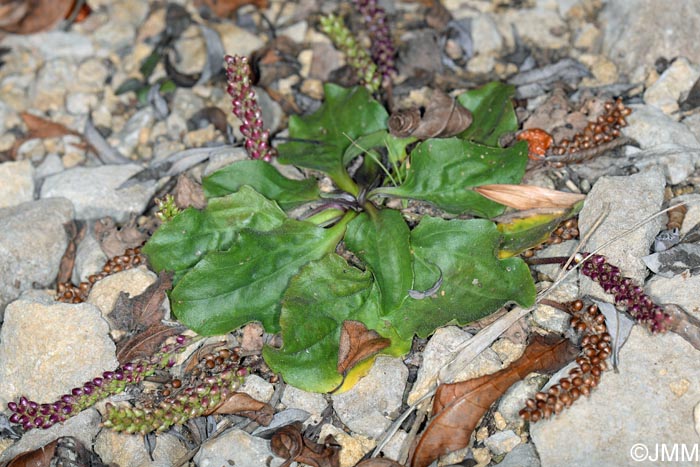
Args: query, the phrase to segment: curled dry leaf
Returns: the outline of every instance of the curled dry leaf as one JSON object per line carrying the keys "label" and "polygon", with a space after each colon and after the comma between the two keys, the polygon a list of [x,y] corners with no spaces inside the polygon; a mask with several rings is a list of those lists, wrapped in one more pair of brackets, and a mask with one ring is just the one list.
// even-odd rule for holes
{"label": "curled dry leaf", "polygon": [[20,116],[27,128],[27,132],[25,136],[17,140],[9,151],[11,159],[16,159],[17,152],[20,146],[29,140],[34,139],[56,138],[68,135],[74,135],[83,139],[83,136],[79,133],[66,127],[66,126],[26,112],[20,112]]}
{"label": "curled dry leaf", "polygon": [[79,466],[106,467],[97,455],[86,448],[76,437],[65,436],[57,439],[46,445],[34,450],[20,455],[11,460],[7,467],[38,467],[61,466]]}
{"label": "curled dry leaf", "polygon": [[268,404],[257,400],[245,393],[235,391],[232,395],[216,407],[204,415],[221,414],[234,414],[247,417],[261,425],[266,426],[270,424],[274,415],[274,408]]}
{"label": "curled dry leaf", "polygon": [[273,434],[271,441],[271,447],[274,454],[287,460],[279,467],[288,467],[293,461],[315,467],[340,467],[339,453],[341,448],[331,434],[327,436],[322,444],[317,443],[303,436],[301,429],[303,425],[300,421],[295,423],[282,427]]}
{"label": "curled dry leaf", "polygon": [[149,236],[140,230],[137,225],[137,219],[134,214],[120,229],[111,217],[102,218],[94,223],[93,227],[95,235],[102,249],[106,256],[111,258],[115,256],[120,255],[128,248],[135,248],[141,246]]}
{"label": "curled dry leaf", "polygon": [[458,383],[441,385],[435,395],[432,412],[433,417],[417,444],[411,464],[412,467],[427,467],[432,461],[445,454],[467,446],[472,432],[483,415],[489,408],[512,384],[523,379],[532,371],[554,372],[575,358],[579,350],[567,339],[559,339],[536,337],[528,346],[522,356],[508,367],[494,374]]}
{"label": "curled dry leaf", "polygon": [[493,201],[518,210],[522,210],[542,208],[569,208],[581,200],[585,199],[585,195],[558,191],[536,186],[530,185],[491,184],[473,188],[481,195]]}
{"label": "curled dry leaf", "polygon": [[390,340],[382,337],[375,331],[367,328],[363,322],[348,320],[343,322],[340,338],[337,370],[339,374],[344,374],[361,361],[377,353],[390,345]]}
{"label": "curled dry leaf", "polygon": [[68,17],[73,9],[75,2],[74,0],[2,0],[0,3],[0,29],[15,34],[30,34],[51,29],[59,23],[63,19]]}
{"label": "curled dry leaf", "polygon": [[63,225],[69,239],[68,244],[59,264],[59,269],[57,277],[57,283],[70,282],[77,252],[77,246],[84,237],[86,230],[85,224],[82,222],[79,228],[77,221],[71,221]]}
{"label": "curled dry leaf", "polygon": [[461,105],[453,98],[441,91],[434,90],[430,101],[423,114],[417,108],[396,111],[390,117],[388,121],[389,132],[393,135],[399,137],[406,137],[411,136],[421,139],[426,139],[436,137],[448,137],[456,135],[468,128],[472,122],[472,115],[470,111]]}

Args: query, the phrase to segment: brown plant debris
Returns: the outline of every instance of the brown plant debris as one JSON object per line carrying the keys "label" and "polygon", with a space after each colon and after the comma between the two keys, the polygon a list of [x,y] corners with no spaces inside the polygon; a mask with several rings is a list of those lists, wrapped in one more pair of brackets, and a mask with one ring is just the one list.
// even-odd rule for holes
{"label": "brown plant debris", "polygon": [[290,466],[292,462],[302,463],[314,467],[340,467],[339,453],[341,448],[332,435],[328,435],[324,440],[322,444],[317,443],[305,437],[302,433],[301,429],[303,425],[300,421],[295,423],[282,427],[273,434],[271,441],[271,447],[274,454],[286,460],[280,467],[286,467]]}
{"label": "brown plant debris", "polygon": [[375,331],[367,328],[364,323],[357,321],[347,320],[343,322],[340,338],[337,370],[339,374],[343,374],[363,360],[377,353],[390,345],[390,340],[382,337]]}
{"label": "brown plant debris", "polygon": [[55,26],[63,19],[69,17],[75,5],[75,0],[0,0],[0,30],[16,34],[30,34],[51,29]]}
{"label": "brown plant debris", "polygon": [[531,185],[491,184],[493,185],[484,185],[473,188],[481,195],[491,200],[514,209],[521,210],[544,208],[569,208],[581,200],[585,199],[585,195],[559,191],[537,186]]}
{"label": "brown plant debris", "polygon": [[399,137],[405,137],[412,136],[422,140],[435,137],[449,137],[459,134],[470,126],[473,120],[471,112],[460,104],[453,98],[439,90],[434,90],[430,101],[423,113],[418,107],[394,112],[390,117],[387,124],[392,135]]}
{"label": "brown plant debris", "polygon": [[467,381],[439,386],[434,399],[432,411],[433,417],[417,443],[411,463],[411,467],[426,467],[440,456],[467,446],[472,433],[482,416],[490,407],[512,384],[523,379],[532,371],[553,372],[561,368],[574,358],[578,350],[568,339],[536,336],[528,346],[522,356],[508,367],[496,373]]}

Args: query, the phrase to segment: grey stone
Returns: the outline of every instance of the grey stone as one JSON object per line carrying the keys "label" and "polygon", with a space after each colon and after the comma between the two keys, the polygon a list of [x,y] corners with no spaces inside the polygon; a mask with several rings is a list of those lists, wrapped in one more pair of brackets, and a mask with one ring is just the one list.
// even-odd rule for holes
{"label": "grey stone", "polygon": [[250,375],[245,378],[244,384],[238,389],[238,392],[246,393],[255,399],[264,402],[269,402],[274,394],[274,386],[262,378],[256,375]]}
{"label": "grey stone", "polygon": [[255,90],[262,114],[263,122],[265,122],[265,128],[274,133],[280,125],[283,117],[283,112],[280,105],[270,97],[264,89],[255,86]]}
{"label": "grey stone", "polygon": [[218,467],[232,465],[239,467],[259,467],[263,466],[278,467],[282,464],[284,460],[274,455],[270,449],[269,441],[250,435],[240,429],[230,429],[219,436],[204,442],[194,459],[195,464],[199,467]]}
{"label": "grey stone", "polygon": [[484,445],[495,455],[502,455],[507,453],[521,443],[521,438],[512,430],[498,431],[484,441]]}
{"label": "grey stone", "polygon": [[369,373],[347,392],[332,396],[333,404],[337,414],[346,426],[356,433],[377,439],[389,425],[401,406],[404,390],[408,376],[408,369],[400,359],[380,356],[376,360]]}
{"label": "grey stone", "polygon": [[34,169],[29,160],[22,160],[18,161],[10,161],[0,164],[0,208],[15,206],[27,202],[32,201],[34,196]]}
{"label": "grey stone", "polygon": [[682,243],[664,251],[656,253],[643,257],[644,262],[651,271],[660,276],[669,278],[688,270],[692,274],[696,274],[700,273],[700,244]]}
{"label": "grey stone", "polygon": [[70,113],[76,115],[83,115],[88,113],[99,104],[99,100],[96,94],[81,92],[77,92],[73,93],[69,93],[66,97],[66,110]]}
{"label": "grey stone", "polygon": [[248,159],[248,155],[244,148],[231,148],[231,151],[221,152],[216,152],[211,156],[204,169],[202,175],[207,176],[218,170],[235,162]]}
{"label": "grey stone", "polygon": [[25,203],[11,208],[0,209],[0,273],[0,312],[5,305],[19,296],[23,291],[31,289],[34,284],[45,287],[54,281],[58,272],[59,264],[67,246],[68,240],[63,224],[70,221],[73,216],[73,207],[69,200],[63,199],[49,199]]}
{"label": "grey stone", "polygon": [[[657,446],[664,443],[670,447],[684,444],[690,448],[697,443],[697,434],[694,429],[693,410],[700,397],[700,368],[697,364],[697,350],[679,336],[671,333],[651,335],[640,326],[635,326],[620,354],[619,373],[609,371],[604,374],[599,385],[588,398],[581,398],[568,409],[544,423],[530,425],[530,432],[543,466],[584,465],[589,466],[610,466],[637,465],[630,458],[630,449],[638,443],[647,447],[652,457]],[[678,462],[673,465],[689,466],[697,463]]]}
{"label": "grey stone", "polygon": [[93,56],[94,50],[91,39],[85,35],[75,32],[69,32],[58,30],[51,30],[53,31],[42,32],[26,35],[9,35],[3,41],[3,45],[14,48],[19,46],[31,49],[41,55],[44,60],[48,61],[57,58],[81,59]]}
{"label": "grey stone", "polygon": [[[599,251],[610,263],[619,267],[623,275],[642,283],[647,273],[647,269],[640,257],[647,255],[656,235],[663,226],[663,217],[657,217],[622,236],[627,231],[641,221],[660,210],[664,195],[665,180],[660,170],[652,168],[644,172],[625,177],[601,177],[593,187],[579,216],[579,228],[582,236],[586,236],[601,214],[607,211],[607,215],[590,237],[586,246],[586,251],[596,250],[609,240],[616,240]],[[606,295],[600,286],[581,275],[580,285],[581,295],[592,295],[606,302]]]}
{"label": "grey stone", "polygon": [[93,36],[95,44],[106,51],[128,47],[133,45],[136,32],[136,28],[132,25],[117,21],[110,20],[106,22],[93,32]]}
{"label": "grey stone", "polygon": [[660,304],[673,303],[681,306],[687,311],[700,319],[700,297],[697,292],[700,288],[700,276],[696,275],[681,274],[671,278],[666,278],[657,276],[649,280],[645,285],[645,291],[655,302]]}
{"label": "grey stone", "polygon": [[[521,8],[516,9],[509,9],[504,14],[499,16],[497,20],[501,27],[501,31],[510,30],[511,24],[515,26],[521,38],[526,42],[538,46],[536,47],[555,49],[566,47],[569,45],[569,37],[568,28],[566,24],[556,11],[544,8]],[[558,31],[563,32],[560,34],[554,34],[553,31]]]}
{"label": "grey stone", "polygon": [[111,465],[137,467],[170,467],[177,464],[178,460],[187,454],[187,449],[175,434],[167,433],[158,434],[154,450],[152,454],[152,461],[147,450],[142,436],[120,433],[113,430],[103,429],[97,437],[94,443],[94,451],[99,455],[103,462]]}
{"label": "grey stone", "polygon": [[684,118],[681,122],[689,128],[692,133],[696,138],[696,139],[700,140],[700,113],[695,113]]}
{"label": "grey stone", "polygon": [[205,107],[205,103],[203,99],[194,93],[191,89],[183,88],[178,88],[175,92],[172,102],[173,102],[171,112],[179,115],[186,120],[192,117],[198,111]]}
{"label": "grey stone", "polygon": [[101,416],[97,410],[90,408],[71,418],[62,423],[55,425],[48,429],[35,429],[26,433],[18,440],[0,454],[0,465],[4,465],[15,457],[26,452],[32,451],[40,448],[60,437],[67,436],[71,436],[77,438],[81,443],[87,447],[91,446],[100,429]]}
{"label": "grey stone", "polygon": [[[104,253],[91,228],[88,228],[84,237],[78,245],[76,253],[72,279],[73,283],[78,284],[83,281],[87,281],[89,276],[101,272],[103,265],[108,259],[107,255]],[[93,225],[89,220],[87,225]]]}
{"label": "grey stone", "polygon": [[322,412],[327,408],[327,403],[323,395],[315,393],[306,392],[291,386],[286,386],[280,402],[288,408],[292,408],[304,410],[310,415],[307,423],[316,424],[320,422]]}
{"label": "grey stone", "polygon": [[39,70],[29,92],[33,109],[40,111],[58,111],[63,109],[65,96],[71,85],[75,80],[77,65],[70,60],[65,58],[57,58],[46,62]]}
{"label": "grey stone", "polygon": [[[413,404],[434,387],[439,371],[457,355],[462,345],[473,336],[455,326],[448,326],[439,329],[435,332],[426,346],[423,353],[423,363],[419,369],[416,381],[407,399],[409,404]],[[493,373],[502,369],[502,363],[495,351],[486,348],[479,356],[463,367],[459,373],[451,376],[451,381],[461,381]]]}
{"label": "grey stone", "polygon": [[23,395],[40,403],[51,402],[67,392],[106,370],[114,370],[118,365],[115,355],[115,345],[109,336],[109,327],[96,307],[87,303],[69,304],[55,302],[50,296],[35,294],[24,296],[8,305],[5,311],[5,320],[0,331],[0,380],[4,381],[0,388],[0,403],[3,407],[9,401]]}
{"label": "grey stone", "polygon": [[524,379],[516,383],[508,389],[499,402],[497,410],[503,417],[507,421],[510,426],[518,426],[524,423],[522,419],[519,415],[519,411],[525,407],[525,403],[527,399],[534,397],[535,393],[540,390],[547,380],[548,376],[536,374],[531,374]]}
{"label": "grey stone", "polygon": [[75,207],[75,219],[91,219],[109,216],[114,218],[117,223],[126,222],[132,213],[141,214],[156,190],[153,182],[141,183],[119,190],[119,186],[133,175],[143,169],[140,165],[132,164],[125,165],[109,165],[94,167],[78,167],[64,171],[46,178],[41,190],[41,198],[65,197],[72,201]]}
{"label": "grey stone", "polygon": [[254,51],[264,46],[264,42],[260,36],[247,31],[231,22],[221,22],[209,25],[219,33],[224,49],[228,54],[235,55],[248,56]]}
{"label": "grey stone", "polygon": [[[659,57],[671,58],[681,56],[687,57],[691,62],[700,63],[700,50],[695,39],[695,33],[700,27],[700,11],[695,0],[679,0],[673,3],[673,8],[655,0],[613,0],[606,3],[599,16],[604,28],[603,52],[614,60],[622,72],[635,77],[643,77],[644,70],[650,70]],[[643,29],[638,25],[644,25]]]}
{"label": "grey stone", "polygon": [[540,460],[534,445],[530,443],[520,444],[512,449],[498,465],[500,467],[540,467],[541,465]]}
{"label": "grey stone", "polygon": [[497,23],[491,15],[486,13],[482,13],[473,18],[471,24],[471,34],[475,49],[475,53],[486,55],[499,53],[504,45],[504,41],[498,29]]}
{"label": "grey stone", "polygon": [[134,151],[139,143],[141,132],[143,128],[151,127],[155,120],[155,113],[152,107],[149,106],[138,111],[131,116],[121,130],[107,140],[115,146],[122,155],[129,157]]}
{"label": "grey stone", "polygon": [[51,154],[47,154],[44,159],[36,168],[34,172],[34,177],[36,181],[38,181],[50,175],[63,171],[64,167],[60,157],[57,154],[53,153]]}
{"label": "grey stone", "polygon": [[636,166],[642,169],[651,166],[657,166],[662,167],[669,184],[677,184],[683,182],[694,171],[695,165],[700,162],[700,142],[687,126],[675,121],[654,106],[633,106],[632,114],[628,118],[628,126],[623,129],[623,134],[636,140],[641,146],[642,152],[635,148],[628,147],[628,155]]}
{"label": "grey stone", "polygon": [[671,114],[679,110],[679,102],[681,98],[686,96],[700,75],[700,70],[696,67],[690,64],[686,58],[682,57],[676,59],[644,93],[644,99],[645,103],[657,107],[667,114]]}
{"label": "grey stone", "polygon": [[[569,329],[570,315],[562,310],[546,305],[539,303],[535,305],[535,310],[531,313],[530,318],[536,325],[546,330],[562,334]],[[575,273],[565,280],[547,294],[546,298],[561,303],[565,303],[579,298],[579,290],[578,283]]]}
{"label": "grey stone", "polygon": [[[579,243],[577,240],[570,240],[559,243],[550,245],[539,251],[535,252],[535,258],[569,257],[574,252]],[[533,268],[538,272],[547,275],[551,280],[555,280],[562,270],[561,266],[557,264],[547,264],[543,265],[537,265]]]}

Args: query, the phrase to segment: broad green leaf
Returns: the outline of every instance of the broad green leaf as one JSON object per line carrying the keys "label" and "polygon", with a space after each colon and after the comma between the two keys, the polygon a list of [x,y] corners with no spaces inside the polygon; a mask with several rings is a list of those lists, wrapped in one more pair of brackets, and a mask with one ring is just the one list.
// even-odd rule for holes
{"label": "broad green leaf", "polygon": [[436,283],[441,272],[442,284],[434,295],[421,299],[408,298],[400,309],[388,317],[404,339],[415,334],[425,338],[439,327],[451,323],[465,324],[479,319],[494,312],[509,301],[514,301],[523,306],[530,306],[534,303],[536,291],[527,265],[519,258],[499,260],[496,255],[500,234],[493,222],[481,219],[463,220],[444,220],[425,216],[411,234],[411,246],[414,253],[415,290],[426,290]]}
{"label": "broad green leaf", "polygon": [[501,205],[485,198],[469,188],[486,184],[499,183],[519,183],[524,174],[527,161],[527,143],[521,142],[512,147],[504,149],[489,147],[456,138],[427,140],[416,147],[411,154],[411,165],[407,173],[406,180],[401,186],[379,188],[372,191],[370,195],[390,196],[415,199],[429,202],[449,213],[456,214],[472,214],[484,217],[492,217],[502,213],[505,208]]}
{"label": "broad green leaf", "polygon": [[508,215],[505,219],[499,220],[497,227],[502,236],[499,248],[499,258],[506,258],[516,255],[523,251],[543,243],[561,222],[572,217],[578,213],[585,202],[581,201],[569,209],[560,208],[542,209],[535,209],[523,211]]}
{"label": "broad green leaf", "polygon": [[498,82],[491,82],[478,89],[466,92],[457,97],[457,101],[472,112],[474,119],[470,127],[458,135],[458,137],[486,145],[497,147],[500,136],[506,133],[516,131],[518,127],[517,118],[511,100],[515,93],[515,89],[512,85],[508,85]]}
{"label": "broad green leaf", "polygon": [[380,294],[381,314],[384,315],[396,309],[406,298],[413,283],[413,275],[409,241],[410,231],[400,212],[393,210],[383,210],[370,215],[363,213],[353,220],[348,226],[345,238],[346,247],[361,259],[373,274],[378,286]]}
{"label": "broad green leaf", "polygon": [[195,267],[182,277],[170,296],[172,307],[177,318],[187,327],[202,335],[224,334],[251,321],[260,321],[268,332],[279,332],[280,301],[290,279],[304,265],[323,256],[334,249],[342,237],[347,223],[342,222],[329,229],[320,228],[308,223],[289,219],[280,226],[267,232],[245,229],[239,233],[235,243],[228,251],[208,253]]}
{"label": "broad green leaf", "polygon": [[226,249],[231,245],[240,230],[247,227],[260,231],[269,230],[281,225],[287,218],[283,211],[273,202],[267,199],[248,186],[244,186],[237,192],[224,197],[210,199],[206,208],[201,211],[190,207],[159,228],[143,248],[154,271],[168,270],[178,273],[191,268],[208,252]]}
{"label": "broad green leaf", "polygon": [[289,137],[301,141],[293,141],[279,145],[279,162],[322,171],[328,174],[340,188],[348,192],[357,191],[346,172],[343,162],[343,156],[346,149],[357,138],[386,128],[387,112],[381,104],[372,98],[369,92],[363,87],[344,88],[328,83],[324,86],[325,102],[315,113],[304,117],[292,116],[289,123]]}
{"label": "broad green leaf", "polygon": [[338,387],[344,378],[337,371],[339,339],[342,325],[345,320],[361,320],[370,328],[375,328],[379,334],[392,339],[392,346],[381,353],[400,355],[410,350],[411,340],[399,340],[391,327],[379,326],[378,309],[378,290],[373,286],[370,274],[348,265],[344,259],[332,252],[320,260],[312,262],[302,268],[298,274],[292,278],[283,299],[280,320],[284,345],[281,349],[263,348],[263,355],[267,363],[273,371],[281,373],[286,382],[300,389],[315,392],[329,392]]}
{"label": "broad green leaf", "polygon": [[371,149],[384,146],[384,142],[387,135],[389,134],[387,130],[383,129],[360,137],[353,141],[346,149],[343,156],[343,164],[347,165],[356,157],[363,154]]}
{"label": "broad green leaf", "polygon": [[231,164],[211,174],[203,180],[203,187],[207,198],[223,196],[236,191],[244,185],[249,185],[267,198],[275,201],[285,210],[291,209],[301,204],[319,199],[319,189],[315,179],[293,180],[285,177],[270,163],[259,160],[243,160]]}

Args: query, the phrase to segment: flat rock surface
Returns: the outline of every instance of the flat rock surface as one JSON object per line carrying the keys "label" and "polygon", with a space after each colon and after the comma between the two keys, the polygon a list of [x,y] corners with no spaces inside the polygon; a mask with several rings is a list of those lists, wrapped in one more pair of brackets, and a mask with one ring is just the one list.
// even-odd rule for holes
{"label": "flat rock surface", "polygon": [[204,443],[194,459],[197,467],[218,467],[225,466],[248,467],[259,467],[264,466],[279,467],[284,461],[270,452],[269,441],[252,436],[241,430],[231,429],[216,438]]}
{"label": "flat rock surface", "polygon": [[[685,444],[690,450],[698,441],[698,434],[694,431],[693,409],[700,398],[700,368],[697,364],[697,351],[680,337],[672,334],[652,336],[636,325],[620,354],[619,374],[609,370],[590,397],[579,401],[548,422],[531,424],[531,434],[544,467],[575,466],[665,465],[652,462],[635,462],[631,455],[632,446],[643,445],[634,452],[641,456],[646,448],[652,457],[658,445]],[[696,462],[674,462],[673,465],[692,466]],[[570,448],[573,441],[582,449]]]}
{"label": "flat rock surface", "polygon": [[91,219],[109,216],[114,218],[118,222],[125,222],[131,214],[142,212],[155,191],[155,183],[138,184],[119,190],[120,185],[143,168],[139,165],[128,164],[124,165],[89,167],[79,167],[61,172],[46,178],[41,190],[41,198],[63,197],[72,201],[75,207],[75,219]]}
{"label": "flat rock surface", "polygon": [[15,301],[6,307],[5,320],[0,331],[0,404],[3,408],[6,403],[22,395],[39,403],[51,402],[67,392],[107,370],[114,370],[118,365],[115,355],[115,346],[109,335],[109,327],[97,308],[90,304],[71,304],[57,303],[49,296],[36,293]]}
{"label": "flat rock surface", "polygon": [[5,305],[19,296],[22,291],[28,290],[36,284],[40,286],[47,286],[53,282],[58,271],[59,263],[68,243],[63,224],[71,220],[73,216],[73,207],[69,200],[63,199],[48,199],[25,203],[11,208],[0,209],[0,275],[3,279],[0,283],[0,314]]}
{"label": "flat rock surface", "polygon": [[[637,227],[631,233],[624,233],[661,209],[665,183],[663,174],[657,169],[650,170],[626,177],[602,177],[593,187],[579,216],[579,226],[582,236],[587,235],[599,217],[605,214],[602,222],[594,231],[585,247],[585,251],[592,252],[611,240],[617,239],[598,252],[606,257],[609,262],[619,267],[623,275],[642,283],[648,271],[641,258],[648,253],[654,238],[663,226],[663,219],[659,217]],[[581,294],[586,295],[594,295],[602,299],[606,296],[600,287],[585,277],[581,277]]]}

